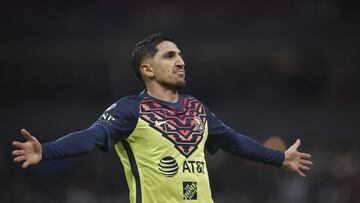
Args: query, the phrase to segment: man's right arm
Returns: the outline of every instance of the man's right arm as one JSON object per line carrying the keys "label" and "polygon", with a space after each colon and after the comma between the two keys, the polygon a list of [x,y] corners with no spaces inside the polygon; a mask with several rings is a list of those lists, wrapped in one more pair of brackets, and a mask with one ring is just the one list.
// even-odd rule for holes
{"label": "man's right arm", "polygon": [[139,97],[135,96],[129,96],[121,99],[109,107],[100,117],[100,118],[87,129],[71,133],[55,141],[47,143],[41,145],[39,141],[23,128],[20,133],[28,140],[25,142],[14,141],[13,144],[15,148],[13,152],[14,160],[16,162],[23,162],[22,168],[26,168],[30,165],[38,164],[42,160],[48,160],[61,159],[81,155],[89,152],[97,148],[103,151],[107,151],[115,144],[122,140],[126,139],[131,133],[136,126],[138,115],[138,107]]}
{"label": "man's right arm", "polygon": [[99,126],[93,125],[87,129],[71,133],[55,141],[43,144],[42,144],[33,136],[29,132],[24,129],[21,130],[21,134],[28,140],[23,143],[16,141],[13,142],[14,147],[17,148],[13,151],[14,161],[17,162],[23,162],[22,168],[26,168],[30,165],[34,165],[42,161],[60,159],[81,155],[89,152],[97,148],[101,149],[103,151],[107,151],[111,147],[113,143],[113,139],[107,136],[106,132],[103,128]]}
{"label": "man's right arm", "polygon": [[101,149],[103,151],[108,151],[113,144],[113,139],[109,136],[108,136],[106,132],[103,128],[99,126],[94,125],[84,130],[78,131],[69,134],[53,142],[42,144],[42,160],[47,161],[45,160],[50,160],[61,159],[80,155],[85,154],[97,148]]}

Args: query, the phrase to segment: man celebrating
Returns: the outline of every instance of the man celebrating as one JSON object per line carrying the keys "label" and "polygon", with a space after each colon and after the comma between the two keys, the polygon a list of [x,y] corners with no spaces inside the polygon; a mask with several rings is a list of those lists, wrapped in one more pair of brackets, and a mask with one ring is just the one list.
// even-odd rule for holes
{"label": "man celebrating", "polygon": [[13,144],[16,148],[13,152],[14,162],[23,162],[22,167],[26,168],[42,161],[66,158],[86,153],[98,148],[105,152],[114,145],[122,162],[130,192],[130,203],[183,202],[188,201],[206,203],[213,202],[211,192],[206,164],[204,151],[205,147],[212,155],[220,148],[234,155],[255,161],[283,168],[297,173],[301,176],[305,177],[304,171],[309,170],[312,163],[310,154],[298,152],[300,139],[284,152],[267,148],[256,141],[235,131],[222,123],[203,103],[191,96],[178,94],[178,91],[186,85],[185,74],[185,66],[181,52],[172,39],[158,33],[150,36],[136,45],[132,55],[131,63],[138,79],[145,85],[146,89],[138,95],[125,97],[113,104],[87,129],[69,134],[53,142],[41,144],[23,128],[20,133],[28,140],[23,143],[14,140]]}

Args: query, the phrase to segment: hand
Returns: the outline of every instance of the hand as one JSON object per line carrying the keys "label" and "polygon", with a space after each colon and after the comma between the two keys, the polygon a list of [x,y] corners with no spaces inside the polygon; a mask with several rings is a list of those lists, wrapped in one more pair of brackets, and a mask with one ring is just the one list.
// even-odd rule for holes
{"label": "hand", "polygon": [[16,141],[12,143],[15,148],[16,148],[12,153],[15,162],[23,162],[22,167],[22,168],[26,168],[30,165],[34,165],[38,163],[42,160],[42,150],[40,142],[34,137],[26,130],[25,129],[21,129],[21,133],[27,140],[27,141],[23,143]]}
{"label": "hand", "polygon": [[283,163],[282,168],[288,171],[294,172],[299,174],[300,176],[305,177],[306,177],[305,173],[302,171],[308,171],[310,170],[310,166],[314,163],[311,161],[307,159],[311,159],[311,154],[305,153],[300,152],[297,150],[301,143],[299,139],[297,139],[295,143],[284,152],[285,153],[285,157]]}

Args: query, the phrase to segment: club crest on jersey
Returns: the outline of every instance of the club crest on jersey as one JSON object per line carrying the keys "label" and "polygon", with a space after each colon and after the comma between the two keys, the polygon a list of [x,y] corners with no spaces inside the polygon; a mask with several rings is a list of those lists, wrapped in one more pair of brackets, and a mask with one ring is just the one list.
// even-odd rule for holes
{"label": "club crest on jersey", "polygon": [[195,126],[194,130],[196,130],[202,133],[203,133],[205,128],[204,126],[204,122],[197,116],[194,117],[194,122]]}
{"label": "club crest on jersey", "polygon": [[163,105],[155,101],[150,98],[146,98],[140,102],[140,117],[149,124],[149,126],[158,131],[167,139],[173,143],[175,148],[183,155],[187,158],[198,148],[198,144],[202,141],[203,137],[203,133],[205,128],[204,124],[206,123],[206,113],[205,109],[200,102],[195,99],[191,98],[187,98],[182,101],[183,107],[182,111],[176,111],[176,109]]}

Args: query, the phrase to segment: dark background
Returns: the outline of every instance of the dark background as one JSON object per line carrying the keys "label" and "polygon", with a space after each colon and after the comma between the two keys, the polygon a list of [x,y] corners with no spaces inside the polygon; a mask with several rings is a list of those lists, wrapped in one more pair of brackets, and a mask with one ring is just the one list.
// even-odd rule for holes
{"label": "dark background", "polygon": [[20,128],[26,128],[42,142],[52,141],[70,132],[86,128],[94,122],[107,107],[123,96],[139,93],[143,88],[136,79],[129,66],[130,53],[135,43],[152,33],[160,31],[174,37],[183,53],[186,65],[188,85],[184,92],[200,99],[221,119],[231,127],[260,141],[275,135],[283,138],[289,147],[298,137],[302,140],[301,150],[312,153],[314,166],[305,179],[272,167],[251,162],[220,152],[207,158],[214,200],[221,203],[237,202],[246,203],[354,203],[360,201],[360,103],[360,37],[360,10],[357,2],[348,0],[271,0],[173,1],[158,0],[124,1],[106,0],[76,1],[32,1],[18,0],[1,3],[0,10],[0,64],[1,68],[0,81],[1,104],[0,131],[1,140],[0,169],[0,202],[50,202],[63,203],[128,202],[128,189],[121,164],[114,150],[106,153],[94,152],[85,156],[65,160],[43,163],[25,170],[11,160],[12,140],[24,140],[19,133]]}

